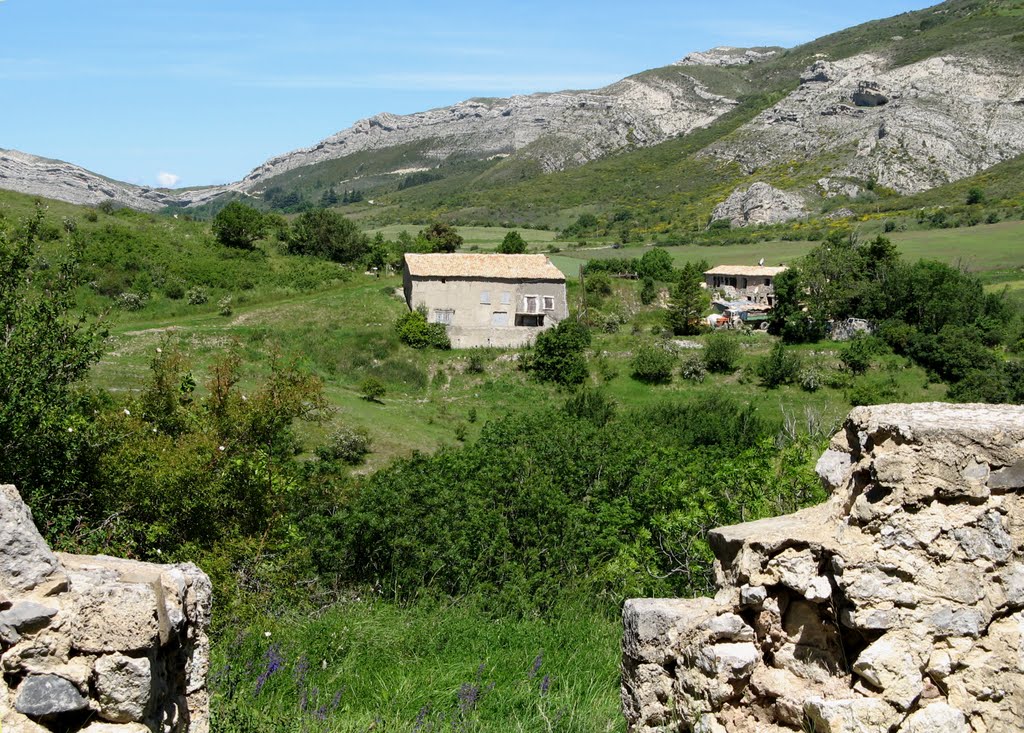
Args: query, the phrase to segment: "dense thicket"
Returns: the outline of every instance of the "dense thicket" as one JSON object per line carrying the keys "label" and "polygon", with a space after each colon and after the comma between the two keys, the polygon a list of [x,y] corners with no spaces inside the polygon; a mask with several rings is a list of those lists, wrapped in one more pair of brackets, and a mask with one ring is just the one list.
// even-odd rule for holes
{"label": "dense thicket", "polygon": [[780,451],[771,437],[774,431],[750,410],[724,397],[664,404],[645,411],[609,412],[606,400],[575,397],[567,406],[513,415],[487,425],[478,442],[397,462],[358,485],[349,508],[336,517],[336,534],[344,549],[337,572],[352,580],[373,584],[388,594],[407,599],[426,593],[483,595],[497,612],[532,612],[580,590],[618,601],[625,595],[679,595],[708,589],[712,558],[705,539],[709,528],[787,511],[820,498],[820,488],[806,465],[809,452],[804,444],[791,444]]}
{"label": "dense thicket", "polygon": [[[775,280],[776,301],[770,329],[789,343],[815,341],[823,338],[833,323],[851,318],[865,319],[876,324],[879,335],[888,347],[927,368],[939,378],[957,386],[950,393],[955,398],[995,402],[1019,400],[1024,391],[1020,369],[1014,360],[1005,360],[999,351],[1004,347],[1017,349],[1021,330],[1020,317],[1001,294],[986,293],[978,277],[935,260],[903,261],[890,241],[881,235],[864,244],[852,236],[836,233]],[[863,358],[851,361],[858,369]]]}

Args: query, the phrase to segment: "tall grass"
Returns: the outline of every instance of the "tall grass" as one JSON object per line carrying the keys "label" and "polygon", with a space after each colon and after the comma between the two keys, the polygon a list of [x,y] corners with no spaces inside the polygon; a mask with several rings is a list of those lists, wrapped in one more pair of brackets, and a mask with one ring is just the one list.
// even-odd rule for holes
{"label": "tall grass", "polygon": [[553,731],[588,733],[624,731],[618,698],[620,622],[582,604],[566,606],[546,618],[490,620],[467,601],[446,605],[423,601],[405,608],[382,600],[352,600],[312,620],[277,618],[216,641],[211,674],[213,729],[225,733],[275,731],[486,731],[490,732]]}

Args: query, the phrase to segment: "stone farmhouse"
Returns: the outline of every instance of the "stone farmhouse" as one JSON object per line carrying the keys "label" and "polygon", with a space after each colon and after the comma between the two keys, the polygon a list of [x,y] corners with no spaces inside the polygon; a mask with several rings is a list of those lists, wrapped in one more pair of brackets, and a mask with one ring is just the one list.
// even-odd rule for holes
{"label": "stone farmhouse", "polygon": [[711,292],[720,291],[728,301],[743,300],[770,306],[774,306],[774,280],[777,275],[789,268],[784,267],[721,265],[704,272],[706,286]]}
{"label": "stone farmhouse", "polygon": [[490,347],[513,348],[531,344],[539,332],[553,326],[568,316],[565,277],[543,254],[506,255],[502,254],[409,254],[405,255],[403,282],[405,299],[410,309],[426,308],[428,321],[446,325],[453,348]]}

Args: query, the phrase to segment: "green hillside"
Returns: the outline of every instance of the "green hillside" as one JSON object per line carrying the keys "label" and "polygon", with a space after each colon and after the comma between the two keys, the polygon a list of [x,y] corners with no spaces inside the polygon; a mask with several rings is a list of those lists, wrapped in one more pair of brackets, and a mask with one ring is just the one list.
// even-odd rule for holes
{"label": "green hillside", "polygon": [[[650,148],[630,149],[567,171],[542,174],[529,148],[500,161],[450,161],[430,171],[433,179],[399,191],[400,177],[380,178],[379,172],[407,166],[409,161],[421,162],[415,149],[395,148],[315,165],[274,178],[269,184],[299,191],[313,202],[327,188],[366,170],[366,177],[358,182],[375,204],[352,207],[351,213],[374,224],[417,221],[440,216],[462,224],[511,224],[565,228],[582,213],[593,213],[614,221],[637,238],[679,240],[704,230],[712,208],[737,186],[761,179],[787,189],[809,185],[830,171],[836,160],[827,154],[745,174],[739,168],[696,155],[705,147],[732,134],[737,128],[796,88],[800,72],[822,54],[834,60],[870,51],[890,58],[895,65],[911,63],[941,53],[964,53],[1019,60],[1024,51],[1024,15],[1018,3],[1007,0],[953,0],[937,6],[853,27],[792,48],[765,62],[738,67],[666,67],[639,73],[636,78],[669,77],[683,73],[696,77],[714,92],[737,99],[741,104],[708,127]],[[880,191],[867,194],[864,201],[822,202],[822,206],[848,205],[856,212],[906,209],[949,196],[944,191],[906,199]],[[978,180],[993,189],[992,197],[1015,196],[1020,162],[1012,161],[983,174]],[[966,190],[975,183],[968,181],[952,184],[950,191]]]}

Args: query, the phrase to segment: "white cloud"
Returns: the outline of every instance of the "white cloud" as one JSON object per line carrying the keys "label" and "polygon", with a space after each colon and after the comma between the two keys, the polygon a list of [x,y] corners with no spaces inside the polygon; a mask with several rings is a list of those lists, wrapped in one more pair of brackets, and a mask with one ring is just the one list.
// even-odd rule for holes
{"label": "white cloud", "polygon": [[180,176],[167,172],[160,172],[157,176],[157,180],[160,186],[169,188],[175,186],[180,179]]}

